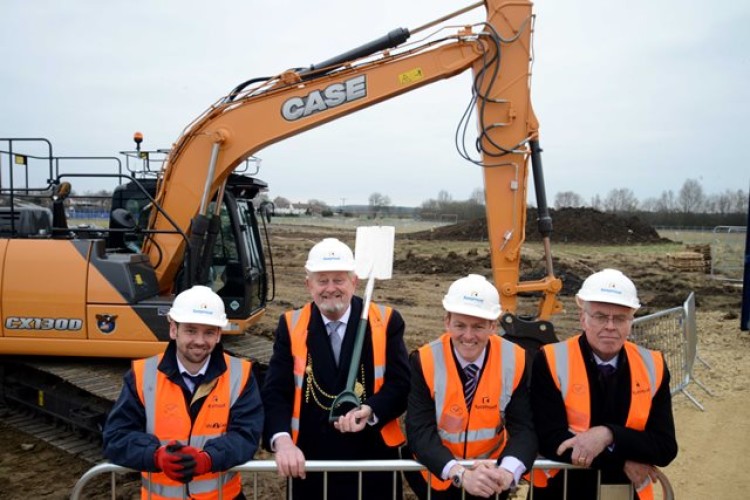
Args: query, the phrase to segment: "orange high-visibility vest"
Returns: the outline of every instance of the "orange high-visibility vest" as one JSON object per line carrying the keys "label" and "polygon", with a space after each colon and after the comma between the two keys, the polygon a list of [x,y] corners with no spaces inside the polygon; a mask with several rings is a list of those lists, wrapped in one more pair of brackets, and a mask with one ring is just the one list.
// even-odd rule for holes
{"label": "orange high-visibility vest", "polygon": [[[589,430],[591,417],[590,400],[590,390],[585,363],[578,335],[566,341],[543,346],[549,367],[556,385],[562,394],[566,409],[568,423],[570,431],[577,434]],[[631,400],[625,427],[636,430],[644,430],[650,413],[653,397],[663,381],[663,359],[661,353],[644,348],[626,340],[624,347],[630,369],[631,393]],[[559,470],[549,470],[546,475],[535,473],[534,482],[536,487],[546,487],[547,476],[553,477]],[[653,488],[651,484],[637,493],[642,500],[653,499]]]}
{"label": "orange high-visibility vest", "polygon": [[[295,388],[291,428],[293,441],[296,445],[299,432],[303,385],[307,360],[307,347],[306,343],[312,307],[308,302],[303,308],[286,312],[285,317],[290,336]],[[386,337],[387,325],[392,312],[390,307],[376,305],[371,302],[368,314],[368,320],[371,331],[374,370],[373,390],[376,394],[383,386],[386,366]],[[386,444],[391,447],[399,446],[405,442],[405,437],[397,419],[393,419],[381,428],[381,434]]]}
{"label": "orange high-visibility vest", "polygon": [[[441,337],[419,349],[422,372],[435,404],[435,411],[438,433],[442,442],[456,458],[473,459],[498,458],[507,443],[504,413],[513,393],[522,379],[525,365],[525,357],[523,349],[496,335],[489,336],[489,351],[470,409],[466,405],[462,381],[453,358],[450,335],[445,333]],[[446,490],[452,483],[432,474],[430,484],[434,490]],[[429,473],[422,471],[426,481]]]}
{"label": "orange high-visibility vest", "polygon": [[[149,358],[133,361],[133,370],[138,396],[145,409],[146,417],[146,432],[157,436],[163,446],[173,440],[202,450],[208,440],[223,435],[228,425],[230,409],[238,399],[249,379],[251,371],[250,362],[223,354],[228,369],[217,378],[196,388],[196,396],[209,394],[193,424],[186,404],[182,388],[168,379],[166,375],[157,369],[163,353]],[[203,500],[218,498],[219,473],[209,473],[196,477],[187,485],[171,479],[161,472],[152,474],[149,482],[148,473],[142,472],[142,498],[148,498],[149,487],[153,500],[186,498]],[[241,493],[241,477],[235,472],[227,472],[222,477],[222,498],[232,499]]]}

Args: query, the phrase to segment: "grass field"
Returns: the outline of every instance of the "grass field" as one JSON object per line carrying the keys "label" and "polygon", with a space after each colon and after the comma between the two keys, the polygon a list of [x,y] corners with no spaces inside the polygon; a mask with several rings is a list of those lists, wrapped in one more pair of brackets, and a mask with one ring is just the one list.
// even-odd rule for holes
{"label": "grass field", "polygon": [[417,220],[410,218],[382,218],[354,217],[326,217],[306,216],[304,217],[273,217],[271,224],[275,225],[327,227],[337,229],[353,229],[359,226],[394,226],[397,233],[404,233],[417,232],[443,226],[450,225],[450,223],[444,222]]}
{"label": "grass field", "polygon": [[[736,231],[731,233],[706,231],[670,229],[658,231],[659,236],[669,239],[672,243],[625,245],[596,245],[596,252],[605,255],[629,254],[638,255],[646,255],[650,254],[663,255],[685,251],[687,245],[710,245],[714,274],[723,276],[733,280],[741,279],[744,265],[745,233]],[[394,226],[397,234],[405,234],[427,230],[448,225],[449,223],[432,221],[416,220],[408,218],[328,217],[306,216],[302,217],[273,217],[270,226],[272,232],[274,226],[309,226],[353,231],[357,226]],[[553,254],[563,254],[571,256],[582,256],[590,253],[593,246],[585,244],[570,244],[555,241],[553,234],[552,246]],[[86,225],[103,228],[108,227],[108,219],[71,219],[70,226]],[[529,243],[525,245],[530,249],[536,249],[539,244]]]}
{"label": "grass field", "polygon": [[684,245],[710,245],[711,251],[711,275],[732,281],[741,281],[743,277],[746,233],[737,231],[729,232],[689,231],[671,230],[669,231],[659,231],[660,236],[667,238],[673,241],[680,241]]}
{"label": "grass field", "polygon": [[745,232],[734,232],[730,233],[722,232],[703,231],[683,230],[678,230],[658,230],[660,236],[676,242],[681,242],[685,244],[708,244],[717,241],[726,241],[732,244],[744,246]]}

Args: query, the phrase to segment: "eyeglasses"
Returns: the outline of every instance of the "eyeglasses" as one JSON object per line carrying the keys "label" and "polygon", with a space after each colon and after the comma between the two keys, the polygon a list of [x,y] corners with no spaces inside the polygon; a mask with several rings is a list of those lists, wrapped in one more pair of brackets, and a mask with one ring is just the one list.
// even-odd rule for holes
{"label": "eyeglasses", "polygon": [[587,311],[584,312],[591,318],[593,324],[599,327],[603,327],[608,325],[610,321],[617,327],[621,327],[633,321],[634,318],[628,315],[623,314],[613,315],[608,315],[600,313],[595,313],[593,314]]}

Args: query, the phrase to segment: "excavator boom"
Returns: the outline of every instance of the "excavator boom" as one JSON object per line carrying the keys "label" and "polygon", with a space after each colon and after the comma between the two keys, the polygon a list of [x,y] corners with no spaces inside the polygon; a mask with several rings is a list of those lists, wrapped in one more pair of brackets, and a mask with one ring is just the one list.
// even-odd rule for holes
{"label": "excavator boom", "polygon": [[[270,341],[259,335],[241,335],[262,317],[271,293],[272,267],[267,238],[263,241],[253,200],[267,185],[252,175],[240,175],[243,163],[270,144],[470,69],[473,76],[467,99],[476,119],[477,140],[467,141],[469,119],[459,122],[456,142],[461,156],[483,168],[492,271],[506,315],[502,318],[505,335],[517,338],[531,332],[544,342],[554,336],[548,318],[562,309],[555,296],[562,286],[553,273],[549,245],[550,223],[546,207],[537,122],[530,100],[533,22],[532,3],[526,0],[485,0],[410,31],[400,28],[374,41],[304,69],[291,69],[274,77],[249,80],[237,86],[192,122],[170,149],[160,168],[143,167],[143,177],[119,173],[114,176],[126,179],[114,190],[108,228],[70,227],[66,221],[65,198],[71,195],[70,175],[56,173],[50,142],[47,183],[38,192],[47,192],[51,209],[41,203],[23,205],[16,195],[32,193],[28,186],[18,187],[10,170],[10,187],[0,186],[10,202],[0,208],[0,313],[2,317],[0,341],[0,392],[9,400],[56,415],[77,427],[85,417],[87,430],[100,428],[111,402],[113,385],[91,370],[92,363],[43,361],[37,356],[142,357],[162,351],[169,338],[166,315],[175,293],[194,283],[210,284],[224,300],[230,322],[222,341],[237,354],[255,358],[259,367],[270,358]],[[529,168],[533,168],[541,228],[546,251],[547,276],[534,281],[521,281],[519,269],[525,226]],[[470,26],[443,27],[446,21],[480,6],[486,10],[486,20]],[[521,293],[542,296],[532,321],[516,313]],[[137,150],[132,158],[147,160],[155,155],[141,149],[142,135],[136,133]],[[10,145],[0,155],[16,156],[14,146],[25,139],[0,139]],[[416,43],[407,40],[416,33],[439,26]]]}
{"label": "excavator boom", "polygon": [[[549,269],[547,278],[533,282],[519,283],[520,250],[524,239],[528,169],[532,141],[538,141],[538,124],[530,102],[531,41],[533,26],[532,3],[527,1],[486,0],[473,6],[485,5],[487,13],[486,22],[469,27],[458,28],[456,32],[436,40],[414,45],[401,44],[408,34],[407,30],[395,30],[381,39],[305,70],[290,70],[248,88],[240,87],[214,105],[190,125],[174,146],[167,161],[156,201],[174,218],[174,223],[186,232],[204,204],[198,200],[212,199],[235,167],[251,155],[273,143],[442,79],[448,78],[471,68],[474,76],[472,94],[476,107],[479,135],[477,158],[472,160],[483,167],[493,274],[506,311],[516,311],[518,292],[541,292],[543,296],[537,315],[545,319],[561,308],[555,297],[561,285]],[[150,256],[162,289],[169,289],[183,261],[186,241],[177,234],[157,232],[145,242],[144,252]],[[167,231],[173,225],[162,214],[154,212],[152,222],[153,229]],[[399,44],[394,51],[382,49],[390,43]]]}

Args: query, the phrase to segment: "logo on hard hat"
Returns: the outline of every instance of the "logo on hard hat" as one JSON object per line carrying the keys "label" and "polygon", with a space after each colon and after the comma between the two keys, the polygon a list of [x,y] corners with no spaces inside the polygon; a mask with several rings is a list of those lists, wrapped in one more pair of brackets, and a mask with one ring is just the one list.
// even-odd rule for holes
{"label": "logo on hard hat", "polygon": [[323,257],[323,260],[326,261],[336,260],[340,260],[340,257],[335,254],[334,252],[330,252],[328,255]]}
{"label": "logo on hard hat", "polygon": [[201,303],[198,307],[193,309],[193,312],[197,314],[203,314],[212,315],[213,311],[209,309],[209,305],[205,303]]}
{"label": "logo on hard hat", "polygon": [[622,295],[622,291],[617,289],[616,284],[612,283],[611,283],[607,285],[607,288],[601,288],[600,291],[606,293],[611,293],[615,294]]}
{"label": "logo on hard hat", "polygon": [[464,294],[463,299],[469,302],[474,302],[478,304],[480,304],[484,302],[484,300],[480,297],[480,293],[477,291],[472,291],[469,295],[465,295]]}

